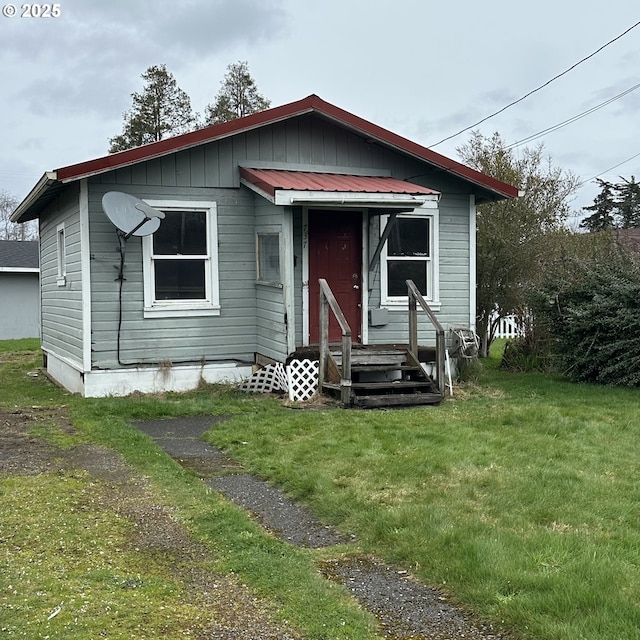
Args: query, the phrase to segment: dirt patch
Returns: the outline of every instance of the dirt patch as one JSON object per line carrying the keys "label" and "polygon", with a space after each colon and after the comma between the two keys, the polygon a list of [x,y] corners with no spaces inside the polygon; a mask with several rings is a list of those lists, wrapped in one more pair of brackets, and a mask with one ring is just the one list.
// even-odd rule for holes
{"label": "dirt patch", "polygon": [[58,411],[59,416],[54,416],[52,410],[44,410],[37,408],[30,410],[8,410],[0,408],[0,473],[7,473],[21,475],[35,475],[51,471],[55,465],[55,459],[56,447],[42,439],[30,434],[34,429],[45,420],[54,419],[61,430],[69,432],[72,428],[63,409]]}
{"label": "dirt patch", "polygon": [[72,435],[74,431],[64,409],[5,410],[0,408],[0,475],[29,475],[81,471],[88,473],[95,484],[91,497],[91,506],[117,513],[133,524],[133,532],[128,543],[129,548],[149,553],[184,585],[187,600],[211,612],[216,624],[207,629],[185,629],[185,634],[203,640],[234,640],[238,638],[260,640],[296,640],[299,636],[275,622],[272,607],[260,599],[231,575],[220,574],[206,569],[212,558],[209,549],[191,538],[185,527],[174,518],[171,509],[159,503],[147,481],[136,473],[119,454],[107,448],[91,444],[83,444],[64,449],[32,434],[43,422],[49,425],[55,420],[59,432]]}

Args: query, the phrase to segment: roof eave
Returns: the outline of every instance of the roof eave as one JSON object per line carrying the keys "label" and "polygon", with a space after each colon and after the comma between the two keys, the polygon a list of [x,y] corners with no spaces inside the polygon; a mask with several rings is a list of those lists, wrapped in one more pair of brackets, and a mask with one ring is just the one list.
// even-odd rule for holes
{"label": "roof eave", "polygon": [[18,206],[10,216],[10,221],[16,223],[25,222],[32,219],[37,216],[29,216],[27,215],[32,206],[41,198],[58,179],[56,171],[46,171],[29,193]]}
{"label": "roof eave", "polygon": [[474,184],[483,189],[495,194],[499,199],[508,198],[517,198],[520,194],[519,189],[452,159],[370,122],[322,100],[316,96],[311,96],[317,100],[315,110],[325,117],[375,141],[402,153],[410,155],[423,162],[427,162]]}
{"label": "roof eave", "polygon": [[489,199],[518,198],[518,189],[431,150],[331,104],[313,94],[300,100],[237,119],[99,158],[46,172],[11,216],[12,222],[25,222],[38,216],[48,197],[48,192],[55,183],[60,187],[64,184],[189,149],[205,143],[226,138],[308,113],[316,113],[381,144],[448,172],[476,186],[481,191],[490,195]]}
{"label": "roof eave", "polygon": [[99,174],[109,170],[121,168],[181,151],[212,141],[218,140],[252,130],[267,124],[272,124],[308,113],[315,113],[395,150],[412,156],[421,161],[427,162],[470,182],[494,195],[497,199],[518,197],[518,189],[420,145],[323,100],[318,96],[313,94],[300,100],[249,115],[244,117],[138,147],[86,162],[57,169],[58,179],[63,183]]}

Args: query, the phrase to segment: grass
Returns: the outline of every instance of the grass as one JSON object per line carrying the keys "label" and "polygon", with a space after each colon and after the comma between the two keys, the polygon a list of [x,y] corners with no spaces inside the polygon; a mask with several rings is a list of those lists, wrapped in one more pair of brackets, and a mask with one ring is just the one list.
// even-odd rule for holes
{"label": "grass", "polygon": [[184,627],[202,624],[207,618],[197,607],[181,599],[181,584],[151,555],[126,548],[130,524],[107,510],[87,507],[88,502],[96,502],[97,486],[86,477],[59,474],[48,477],[16,477],[3,482],[2,528],[4,541],[3,566],[3,601],[2,632],[10,636],[34,638],[97,638],[103,636],[122,638],[183,637]]}
{"label": "grass", "polygon": [[[280,613],[308,638],[374,638],[372,619],[352,606],[344,591],[319,579],[315,568],[330,552],[296,550],[265,535],[244,514],[210,492],[129,425],[133,419],[203,414],[232,415],[232,420],[218,424],[208,435],[210,441],[228,450],[250,470],[277,483],[329,522],[357,536],[357,543],[331,553],[371,552],[450,592],[456,600],[483,617],[515,631],[520,637],[541,640],[640,639],[640,528],[638,492],[640,476],[637,454],[640,437],[640,391],[577,385],[543,374],[508,374],[497,369],[495,358],[487,363],[479,384],[454,389],[454,396],[438,407],[388,411],[302,410],[287,408],[272,398],[245,395],[220,388],[205,388],[193,393],[121,399],[82,399],[65,394],[41,377],[26,377],[37,360],[37,353],[16,353],[0,345],[0,406],[67,405],[82,438],[117,448],[146,476],[196,536],[212,547],[219,570],[232,571],[258,593],[276,603]],[[157,605],[166,597],[182,601],[166,576],[156,584],[141,566],[141,577],[150,586],[144,600]],[[110,522],[99,540],[117,536],[121,522]],[[137,572],[113,571],[116,578],[134,579]],[[111,597],[115,581],[106,579],[104,597]],[[38,523],[38,509],[30,515]]]}
{"label": "grass", "polygon": [[640,638],[640,544],[638,508],[640,421],[640,393],[636,390],[583,386],[539,374],[505,374],[490,363],[484,375],[482,388],[460,400],[455,397],[438,408],[370,412],[340,411],[275,413],[259,420],[244,414],[210,432],[210,441],[229,450],[257,473],[274,480],[299,499],[306,501],[321,517],[358,536],[364,550],[411,569],[426,582],[443,586],[462,602],[481,615],[517,630],[524,637],[553,640],[576,640],[580,638]]}
{"label": "grass", "polygon": [[[183,584],[169,567],[143,551],[129,549],[125,543],[133,524],[114,511],[97,507],[95,494],[108,489],[89,477],[55,473],[36,476],[0,476],[0,547],[0,598],[3,610],[0,631],[14,637],[41,638],[90,638],[106,635],[112,638],[184,638],[216,623],[216,614],[192,604]],[[191,394],[90,400],[72,396],[55,387],[43,375],[33,376],[40,357],[33,344],[3,346],[0,357],[0,408],[26,410],[47,406],[52,409],[51,422],[36,420],[33,432],[62,447],[80,442],[96,442],[120,451],[140,473],[151,480],[157,500],[170,507],[175,518],[184,524],[196,539],[211,548],[211,570],[235,577],[269,605],[270,612],[308,639],[376,639],[374,618],[360,610],[344,590],[322,579],[316,567],[317,552],[296,549],[266,534],[244,511],[228,503],[158,449],[149,439],[131,426],[131,420],[203,413],[268,413],[279,408],[279,403],[219,389],[207,389]],[[52,410],[57,407],[70,413],[77,433],[72,436],[55,430]]]}

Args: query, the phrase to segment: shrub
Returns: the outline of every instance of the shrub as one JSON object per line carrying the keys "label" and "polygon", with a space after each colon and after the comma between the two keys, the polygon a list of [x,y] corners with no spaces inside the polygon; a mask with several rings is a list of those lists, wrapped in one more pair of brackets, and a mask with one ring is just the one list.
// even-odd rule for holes
{"label": "shrub", "polygon": [[478,382],[481,376],[483,369],[483,364],[477,357],[469,358],[458,357],[456,362],[457,376],[458,381],[463,383],[466,382]]}
{"label": "shrub", "polygon": [[554,341],[554,349],[564,372],[576,381],[625,386],[640,386],[640,266],[621,253],[606,262],[586,265],[575,263],[571,280],[549,284],[541,293],[548,303],[540,306],[539,315],[545,316]]}
{"label": "shrub", "polygon": [[547,343],[537,338],[535,334],[530,333],[523,337],[510,340],[506,343],[500,366],[503,369],[522,372],[527,371],[549,371],[551,368],[552,357]]}

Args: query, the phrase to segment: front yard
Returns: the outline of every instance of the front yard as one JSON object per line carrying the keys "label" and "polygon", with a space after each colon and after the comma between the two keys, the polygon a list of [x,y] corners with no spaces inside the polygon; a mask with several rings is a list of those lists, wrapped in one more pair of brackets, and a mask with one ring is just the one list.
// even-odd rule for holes
{"label": "front yard", "polygon": [[[561,379],[537,374],[505,374],[489,362],[478,384],[459,388],[439,407],[386,411],[358,411],[319,406],[309,409],[287,407],[278,399],[246,395],[220,388],[204,388],[194,393],[120,399],[82,399],[65,394],[35,373],[38,354],[27,350],[17,355],[13,344],[0,351],[0,407],[9,410],[66,406],[74,430],[72,434],[50,427],[45,419],[37,426],[38,434],[62,447],[78,441],[105,445],[120,452],[153,486],[158,495],[193,536],[215,552],[217,572],[232,574],[271,604],[277,620],[287,619],[303,638],[376,638],[372,619],[354,607],[342,592],[319,581],[314,568],[332,562],[336,554],[371,553],[452,595],[458,603],[523,638],[553,640],[640,639],[640,522],[639,499],[640,391],[570,384]],[[129,425],[136,419],[204,414],[233,416],[208,433],[209,442],[227,450],[250,471],[277,484],[329,523],[354,536],[352,544],[329,551],[294,550],[267,537],[241,513],[201,488],[196,478],[179,468]],[[26,486],[21,489],[35,507],[17,515],[18,503],[3,499],[0,516],[34,527],[45,527],[40,500],[53,499]],[[142,583],[156,586],[148,592],[150,611],[168,597],[181,615],[187,610],[176,585],[143,578]],[[94,536],[122,537],[121,522],[100,522]],[[0,582],[4,605],[18,606],[6,578],[4,570]],[[81,492],[82,477],[53,483],[59,492],[66,486]],[[13,479],[0,476],[2,491],[14,493]],[[166,638],[180,637],[169,624]],[[113,574],[134,580],[121,568]]]}

